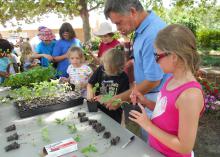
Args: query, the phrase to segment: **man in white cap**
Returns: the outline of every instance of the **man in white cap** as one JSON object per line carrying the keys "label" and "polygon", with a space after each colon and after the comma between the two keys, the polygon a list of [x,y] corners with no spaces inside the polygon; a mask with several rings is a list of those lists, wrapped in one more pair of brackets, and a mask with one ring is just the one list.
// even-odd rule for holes
{"label": "man in white cap", "polygon": [[121,43],[117,40],[113,38],[114,34],[114,32],[112,26],[109,22],[105,22],[101,23],[97,31],[94,32],[94,35],[99,37],[101,38],[101,42],[99,46],[98,57],[99,58],[108,50],[115,47],[116,46],[120,44]]}

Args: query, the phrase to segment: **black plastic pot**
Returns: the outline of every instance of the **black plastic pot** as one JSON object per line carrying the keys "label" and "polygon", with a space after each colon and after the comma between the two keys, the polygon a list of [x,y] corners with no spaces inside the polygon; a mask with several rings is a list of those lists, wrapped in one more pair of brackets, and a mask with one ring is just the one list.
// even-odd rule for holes
{"label": "black plastic pot", "polygon": [[128,117],[132,115],[129,115],[129,113],[131,110],[135,110],[136,111],[141,112],[141,108],[137,105],[134,105],[132,104],[127,103],[123,105],[123,108],[125,116],[125,121],[128,121]]}
{"label": "black plastic pot", "polygon": [[97,112],[98,110],[98,106],[100,103],[96,101],[89,101],[87,100],[88,111],[91,112]]}

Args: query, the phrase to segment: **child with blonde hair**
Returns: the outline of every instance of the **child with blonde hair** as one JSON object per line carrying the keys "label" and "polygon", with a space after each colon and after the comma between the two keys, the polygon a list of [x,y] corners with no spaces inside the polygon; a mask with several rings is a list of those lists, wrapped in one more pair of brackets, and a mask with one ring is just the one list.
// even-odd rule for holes
{"label": "child with blonde hair", "polygon": [[[139,103],[139,106],[143,112],[139,112],[132,110],[130,113],[130,119],[138,124],[149,133],[148,143],[158,151],[168,157],[193,157],[193,149],[195,142],[198,126],[199,119],[204,110],[204,100],[201,86],[197,81],[194,75],[199,67],[199,54],[197,53],[196,42],[194,35],[188,28],[177,24],[173,24],[168,26],[159,32],[155,42],[156,53],[155,54],[155,58],[165,73],[171,73],[173,74],[164,84],[157,98],[156,104],[153,102],[147,99],[135,88],[133,90],[130,96],[133,104]],[[153,110],[153,114],[151,119],[146,115],[143,105]]]}
{"label": "child with blonde hair", "polygon": [[88,81],[89,78],[92,73],[92,71],[90,67],[85,64],[84,54],[82,49],[80,47],[72,46],[74,47],[70,47],[67,53],[67,57],[69,60],[70,64],[67,69],[67,73],[69,76],[68,78],[62,77],[61,78],[62,81],[68,82],[73,85],[75,85],[75,87],[79,87],[83,96],[85,96],[86,95],[85,90],[86,92],[86,88]]}
{"label": "child with blonde hair", "polygon": [[34,59],[33,57],[34,53],[33,52],[31,46],[28,42],[23,42],[21,46],[21,59],[20,59],[23,70],[26,71],[29,69],[30,69],[39,65],[39,63],[40,63],[38,59]]}
{"label": "child with blonde hair", "polygon": [[[94,73],[89,80],[89,82],[87,88],[87,99],[90,100],[96,100],[101,101],[99,100],[101,96],[101,95],[110,94],[113,96],[123,92],[129,89],[129,82],[128,77],[124,71],[123,71],[125,63],[125,54],[124,50],[122,46],[118,46],[112,49],[111,49],[103,55],[101,59],[102,65],[100,65]],[[97,106],[105,113],[115,120],[119,123],[121,123],[122,114],[122,110],[123,109],[119,108],[116,110],[112,111],[108,110],[105,106],[101,105]],[[92,88],[98,83],[100,87],[94,94]]]}

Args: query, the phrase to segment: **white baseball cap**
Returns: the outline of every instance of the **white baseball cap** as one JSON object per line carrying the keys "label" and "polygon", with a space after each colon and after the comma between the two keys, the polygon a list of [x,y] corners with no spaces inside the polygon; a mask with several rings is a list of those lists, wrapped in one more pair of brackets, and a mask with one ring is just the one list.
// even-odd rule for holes
{"label": "white baseball cap", "polygon": [[114,33],[115,32],[112,27],[112,26],[113,25],[108,22],[104,22],[100,24],[99,28],[95,31],[94,32],[95,37],[96,36],[100,36],[105,35],[110,33]]}

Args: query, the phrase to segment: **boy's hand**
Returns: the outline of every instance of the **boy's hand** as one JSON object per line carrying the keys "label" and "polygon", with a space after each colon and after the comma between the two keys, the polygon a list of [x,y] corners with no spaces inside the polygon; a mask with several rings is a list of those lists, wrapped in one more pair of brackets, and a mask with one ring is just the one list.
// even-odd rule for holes
{"label": "boy's hand", "polygon": [[93,92],[91,92],[87,91],[87,100],[92,101],[94,100],[94,96]]}
{"label": "boy's hand", "polygon": [[102,97],[102,95],[97,95],[99,96],[95,96],[93,99],[96,101],[100,102]]}
{"label": "boy's hand", "polygon": [[105,105],[107,109],[111,110],[115,110],[119,108],[121,105],[122,104],[113,105],[114,100],[116,99],[120,99],[120,97],[116,95],[114,96],[113,96],[111,100],[110,100],[103,105]]}

